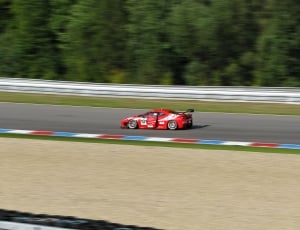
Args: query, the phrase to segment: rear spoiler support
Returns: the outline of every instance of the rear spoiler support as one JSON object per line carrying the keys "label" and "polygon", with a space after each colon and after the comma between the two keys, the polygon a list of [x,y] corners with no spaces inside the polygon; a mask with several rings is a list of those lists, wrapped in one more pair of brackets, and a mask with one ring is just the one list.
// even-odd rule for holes
{"label": "rear spoiler support", "polygon": [[190,113],[194,112],[194,109],[190,108],[192,109],[187,109],[186,112]]}

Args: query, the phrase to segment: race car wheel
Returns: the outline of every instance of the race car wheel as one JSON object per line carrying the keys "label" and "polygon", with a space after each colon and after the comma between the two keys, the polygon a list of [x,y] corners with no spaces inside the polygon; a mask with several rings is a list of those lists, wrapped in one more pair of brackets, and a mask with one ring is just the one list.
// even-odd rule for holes
{"label": "race car wheel", "polygon": [[188,122],[187,128],[192,128],[193,124],[192,120],[189,124]]}
{"label": "race car wheel", "polygon": [[133,120],[130,120],[127,125],[128,128],[131,129],[136,129],[138,126],[137,121]]}
{"label": "race car wheel", "polygon": [[178,126],[176,121],[172,120],[173,121],[169,121],[167,127],[169,128],[167,129],[173,130],[177,129]]}

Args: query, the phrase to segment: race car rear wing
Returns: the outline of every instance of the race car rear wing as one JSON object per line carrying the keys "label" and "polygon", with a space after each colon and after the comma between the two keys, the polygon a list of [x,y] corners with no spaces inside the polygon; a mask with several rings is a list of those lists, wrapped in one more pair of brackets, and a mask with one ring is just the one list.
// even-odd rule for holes
{"label": "race car rear wing", "polygon": [[194,109],[190,108],[190,109],[185,110],[187,111],[180,111],[176,113],[178,114],[189,114],[194,112]]}
{"label": "race car rear wing", "polygon": [[194,112],[194,109],[190,108],[191,109],[187,109],[186,112],[186,113],[190,113]]}

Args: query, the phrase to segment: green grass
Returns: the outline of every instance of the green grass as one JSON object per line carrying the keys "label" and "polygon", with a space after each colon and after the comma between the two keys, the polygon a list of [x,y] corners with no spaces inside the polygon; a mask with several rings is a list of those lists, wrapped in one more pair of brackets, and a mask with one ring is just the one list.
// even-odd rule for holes
{"label": "green grass", "polygon": [[255,103],[233,102],[220,102],[188,100],[175,100],[141,99],[132,99],[134,98],[127,99],[113,98],[99,97],[77,96],[55,95],[14,93],[0,92],[0,102],[30,103],[41,104],[64,105],[83,106],[100,107],[123,108],[148,109],[159,108],[167,108],[177,110],[185,110],[188,108],[193,108],[198,112],[212,112],[235,113],[267,114],[286,115],[293,115],[300,116],[300,105],[293,104],[269,103]]}
{"label": "green grass", "polygon": [[86,138],[63,137],[45,136],[32,135],[20,134],[0,134],[0,138],[15,138],[32,139],[41,140],[64,141],[76,142],[91,143],[115,144],[135,145],[136,146],[149,146],[172,147],[177,148],[196,149],[219,150],[240,151],[255,152],[270,153],[293,154],[300,154],[300,151],[295,149],[285,149],[269,148],[257,147],[235,146],[231,146],[211,145],[201,144],[179,143],[160,142],[144,141],[136,141],[120,140],[108,139]]}

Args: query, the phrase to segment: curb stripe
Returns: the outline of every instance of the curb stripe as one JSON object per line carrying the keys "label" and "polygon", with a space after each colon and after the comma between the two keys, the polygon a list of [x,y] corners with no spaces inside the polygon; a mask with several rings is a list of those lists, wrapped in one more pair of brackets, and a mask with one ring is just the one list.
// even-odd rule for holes
{"label": "curb stripe", "polygon": [[35,131],[25,130],[8,130],[7,134],[8,133],[13,134],[31,134]]}
{"label": "curb stripe", "polygon": [[54,131],[53,136],[62,137],[72,137],[76,135],[76,133],[68,132],[55,132]]}
{"label": "curb stripe", "polygon": [[0,133],[7,133],[11,130],[8,129],[0,129]]}
{"label": "curb stripe", "polygon": [[294,149],[300,149],[300,145],[290,144],[281,144],[277,147],[279,148]]}
{"label": "curb stripe", "polygon": [[115,135],[107,134],[103,134],[101,135],[97,138],[104,139],[122,139],[126,136],[122,135]]}
{"label": "curb stripe", "polygon": [[225,142],[218,140],[199,140],[198,143],[201,144],[206,144],[217,145],[221,145]]}
{"label": "curb stripe", "polygon": [[123,136],[125,137],[121,139],[126,140],[136,140],[141,141],[146,140],[146,137],[144,136]]}
{"label": "curb stripe", "polygon": [[256,143],[251,143],[250,146],[255,147],[263,147],[272,148],[276,148],[280,145],[276,143],[266,143],[254,142]]}
{"label": "curb stripe", "polygon": [[196,143],[200,141],[197,139],[190,139],[178,138],[174,138],[173,137],[172,142],[183,143]]}
{"label": "curb stripe", "polygon": [[32,131],[31,134],[34,135],[44,135],[51,136],[55,133],[52,131]]}
{"label": "curb stripe", "polygon": [[161,142],[171,142],[172,140],[172,138],[168,138],[156,137],[146,137],[145,140],[146,141]]}
{"label": "curb stripe", "polygon": [[251,146],[251,142],[246,142],[232,141],[227,141],[223,143],[223,145],[234,146]]}
{"label": "curb stripe", "polygon": [[255,147],[275,148],[288,149],[300,149],[300,144],[283,144],[275,143],[253,142],[232,141],[212,140],[205,139],[201,140],[199,139],[177,138],[151,137],[143,136],[113,135],[115,134],[95,134],[83,133],[63,132],[59,132],[40,130],[20,130],[0,128],[0,133],[3,134],[7,133],[8,134],[22,134],[33,135],[50,136],[63,137],[86,138],[111,139],[122,140],[147,141],[159,142],[182,143],[200,144],[215,145],[238,146]]}
{"label": "curb stripe", "polygon": [[76,134],[72,137],[85,138],[101,138],[99,137],[103,134],[91,134],[83,133],[79,133],[77,134]]}

